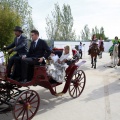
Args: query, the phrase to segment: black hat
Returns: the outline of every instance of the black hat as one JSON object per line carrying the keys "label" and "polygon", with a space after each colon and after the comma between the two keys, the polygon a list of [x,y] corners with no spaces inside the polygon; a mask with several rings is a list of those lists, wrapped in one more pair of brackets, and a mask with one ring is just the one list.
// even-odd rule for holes
{"label": "black hat", "polygon": [[16,26],[14,30],[15,31],[21,31],[19,32],[23,33],[23,31],[21,27],[20,26]]}

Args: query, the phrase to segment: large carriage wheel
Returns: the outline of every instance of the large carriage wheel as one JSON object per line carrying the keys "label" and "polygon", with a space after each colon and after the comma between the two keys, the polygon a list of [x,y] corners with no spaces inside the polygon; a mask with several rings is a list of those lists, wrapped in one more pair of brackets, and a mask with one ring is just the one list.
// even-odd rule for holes
{"label": "large carriage wheel", "polygon": [[73,75],[73,76],[71,80],[71,82],[69,88],[69,93],[71,97],[76,98],[80,96],[84,89],[86,81],[86,77],[84,72],[81,70],[77,70]]}
{"label": "large carriage wheel", "polygon": [[31,120],[34,116],[38,110],[40,104],[40,100],[39,96],[37,92],[32,90],[28,90],[23,92],[18,96],[18,97],[15,102],[14,106],[13,111],[12,110],[15,119],[18,120]]}

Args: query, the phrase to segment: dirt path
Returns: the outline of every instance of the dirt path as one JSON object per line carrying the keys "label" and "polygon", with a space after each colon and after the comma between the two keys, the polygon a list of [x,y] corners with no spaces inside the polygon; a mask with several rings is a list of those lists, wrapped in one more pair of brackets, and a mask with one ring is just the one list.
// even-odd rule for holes
{"label": "dirt path", "polygon": [[[85,89],[80,97],[76,99],[72,99],[68,93],[64,95],[61,97],[55,97],[50,94],[49,90],[47,90],[38,86],[39,87],[32,87],[30,88],[35,90],[39,93],[41,100],[41,104],[39,110],[37,114],[33,119],[34,120],[120,120],[120,79],[119,81],[120,75],[120,67],[115,68],[111,68],[107,67],[110,62],[110,59],[109,54],[105,53],[103,55],[103,59],[98,59],[97,62],[97,69],[92,69],[91,66],[90,62],[90,58],[87,54],[83,59],[87,61],[85,65],[81,66],[80,70],[81,69],[85,71],[87,81],[86,84]],[[9,120],[13,120],[11,112],[6,114],[0,114],[0,120]],[[58,91],[62,91],[63,85],[62,85],[58,87]]]}

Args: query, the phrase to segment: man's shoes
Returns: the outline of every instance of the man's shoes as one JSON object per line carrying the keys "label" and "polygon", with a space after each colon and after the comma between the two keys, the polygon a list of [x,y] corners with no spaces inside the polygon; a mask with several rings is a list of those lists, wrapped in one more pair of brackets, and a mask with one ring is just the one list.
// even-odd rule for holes
{"label": "man's shoes", "polygon": [[17,82],[22,82],[22,79],[19,77],[15,79]]}
{"label": "man's shoes", "polygon": [[14,76],[11,74],[7,76],[9,78],[15,80],[15,76]]}

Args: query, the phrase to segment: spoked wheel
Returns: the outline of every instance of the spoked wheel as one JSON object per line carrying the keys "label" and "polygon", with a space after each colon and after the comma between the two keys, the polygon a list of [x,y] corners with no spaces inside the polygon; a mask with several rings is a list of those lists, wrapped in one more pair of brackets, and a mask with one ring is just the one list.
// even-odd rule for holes
{"label": "spoked wheel", "polygon": [[40,100],[39,96],[37,92],[32,90],[29,90],[22,92],[18,97],[15,102],[14,106],[13,111],[12,110],[15,120],[31,120],[34,116],[38,110],[40,104]]}
{"label": "spoked wheel", "polygon": [[84,89],[86,81],[86,77],[84,72],[81,70],[79,70],[74,73],[72,78],[71,81],[69,88],[69,93],[71,97],[76,98],[80,96]]}

